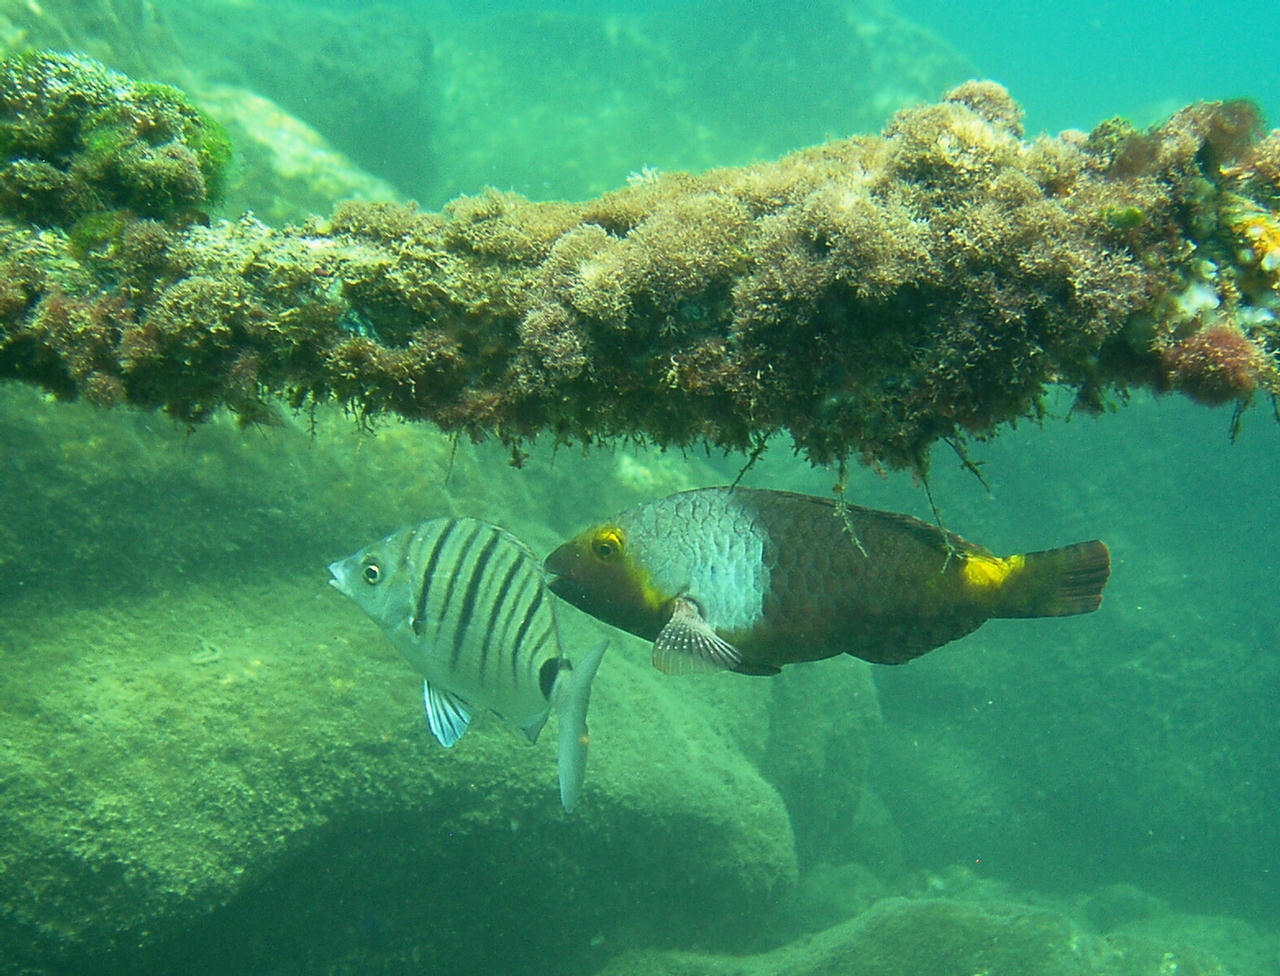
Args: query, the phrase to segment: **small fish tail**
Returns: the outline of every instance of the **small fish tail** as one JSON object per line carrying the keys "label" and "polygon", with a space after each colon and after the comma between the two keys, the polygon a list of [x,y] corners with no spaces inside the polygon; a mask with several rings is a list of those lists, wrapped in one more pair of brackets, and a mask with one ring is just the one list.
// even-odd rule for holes
{"label": "small fish tail", "polygon": [[553,701],[558,714],[558,764],[562,804],[566,811],[572,811],[580,796],[585,776],[589,738],[586,720],[592,681],[607,647],[608,641],[602,641],[574,666],[560,670],[553,693]]}
{"label": "small fish tail", "polygon": [[1092,540],[1058,548],[1028,553],[1003,560],[1010,568],[1000,587],[993,616],[1009,618],[1064,616],[1087,613],[1098,609],[1110,570],[1109,550],[1101,541]]}

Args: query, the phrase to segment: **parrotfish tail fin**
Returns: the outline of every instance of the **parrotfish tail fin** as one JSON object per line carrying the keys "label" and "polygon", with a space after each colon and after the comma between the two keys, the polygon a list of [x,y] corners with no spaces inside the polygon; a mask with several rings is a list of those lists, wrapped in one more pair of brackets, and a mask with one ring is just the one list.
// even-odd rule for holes
{"label": "parrotfish tail fin", "polygon": [[1098,609],[1110,570],[1109,550],[1101,541],[1093,540],[1054,549],[1034,552],[1000,561],[1010,568],[999,589],[994,616],[1005,618],[1063,616],[1087,613]]}
{"label": "parrotfish tail fin", "polygon": [[580,796],[585,776],[589,739],[586,721],[592,682],[608,644],[607,640],[597,645],[575,665],[562,667],[553,690],[553,700],[558,716],[558,763],[561,798],[565,811],[572,811]]}

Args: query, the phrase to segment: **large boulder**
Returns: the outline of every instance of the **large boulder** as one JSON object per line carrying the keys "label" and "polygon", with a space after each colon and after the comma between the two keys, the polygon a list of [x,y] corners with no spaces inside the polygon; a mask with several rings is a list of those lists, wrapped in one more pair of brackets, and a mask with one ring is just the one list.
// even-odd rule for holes
{"label": "large boulder", "polygon": [[[585,799],[571,817],[559,807],[553,735],[534,746],[488,715],[452,750],[441,749],[425,730],[418,680],[371,623],[326,584],[322,565],[303,575],[278,563],[263,539],[257,583],[172,577],[161,590],[107,601],[40,599],[36,586],[4,616],[2,643],[9,652],[0,697],[5,732],[0,760],[0,942],[5,973],[206,971],[227,973],[312,971],[347,958],[352,972],[400,971],[411,959],[440,972],[452,965],[533,973],[533,960],[591,952],[593,939],[624,926],[630,939],[727,942],[742,923],[759,918],[795,881],[796,864],[790,824],[781,797],[745,756],[740,740],[767,710],[768,684],[740,681],[728,695],[673,682],[616,647],[598,674],[591,716],[593,743]],[[575,649],[592,639],[578,628],[569,631]]]}
{"label": "large boulder", "polygon": [[488,184],[538,199],[591,197],[654,169],[701,169],[772,157],[835,135],[878,130],[894,111],[913,102],[931,99],[973,73],[971,66],[927,31],[872,3],[819,2],[776,9],[746,0],[706,0],[696,5],[659,5],[639,13],[528,9],[505,4],[477,12],[466,5],[429,11],[406,1],[359,5],[281,0],[268,4],[205,0],[158,0],[157,8],[182,49],[190,72],[178,80],[198,95],[203,79],[257,92],[279,103],[368,170],[430,207]]}
{"label": "large boulder", "polygon": [[208,81],[253,92],[279,105],[364,169],[396,184],[406,192],[419,193],[433,173],[434,112],[439,98],[431,34],[434,18],[424,15],[420,7],[399,3],[349,4],[303,0],[274,0],[270,3],[228,2],[224,0],[158,0],[157,7],[184,56],[187,71],[180,81],[200,92]]}
{"label": "large boulder", "polygon": [[1228,976],[1214,955],[1195,949],[1124,937],[1098,938],[1078,929],[1067,917],[1049,910],[1019,904],[932,899],[889,898],[852,919],[769,952],[747,957],[685,952],[641,952],[620,956],[599,972],[598,976],[831,976],[900,976],[904,974],[987,974],[991,976],[1143,976],[1154,973],[1178,973],[1187,976]]}

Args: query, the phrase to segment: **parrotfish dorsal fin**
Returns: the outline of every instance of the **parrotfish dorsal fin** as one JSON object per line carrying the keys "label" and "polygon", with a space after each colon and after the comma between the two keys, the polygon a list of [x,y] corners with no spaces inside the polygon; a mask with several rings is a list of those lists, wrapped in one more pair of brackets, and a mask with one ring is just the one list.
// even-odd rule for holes
{"label": "parrotfish dorsal fin", "polygon": [[471,717],[470,708],[462,699],[451,693],[432,685],[429,681],[424,681],[424,702],[429,725],[432,732],[444,747],[452,747],[467,730]]}
{"label": "parrotfish dorsal fin", "polygon": [[741,653],[732,645],[718,636],[703,617],[697,606],[691,599],[677,598],[671,618],[659,634],[653,646],[652,661],[657,670],[670,674],[707,673],[734,668],[742,663]]}

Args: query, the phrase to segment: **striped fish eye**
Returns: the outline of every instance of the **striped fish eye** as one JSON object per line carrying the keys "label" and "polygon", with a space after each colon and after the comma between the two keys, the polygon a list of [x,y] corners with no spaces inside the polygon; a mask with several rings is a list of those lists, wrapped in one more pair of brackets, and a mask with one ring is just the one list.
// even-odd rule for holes
{"label": "striped fish eye", "polygon": [[376,585],[381,582],[383,574],[380,565],[373,562],[365,564],[361,570],[361,576],[365,582],[371,585]]}
{"label": "striped fish eye", "polygon": [[624,541],[622,533],[617,528],[604,528],[597,532],[591,541],[590,547],[593,554],[602,561],[609,561],[617,557],[622,552]]}

